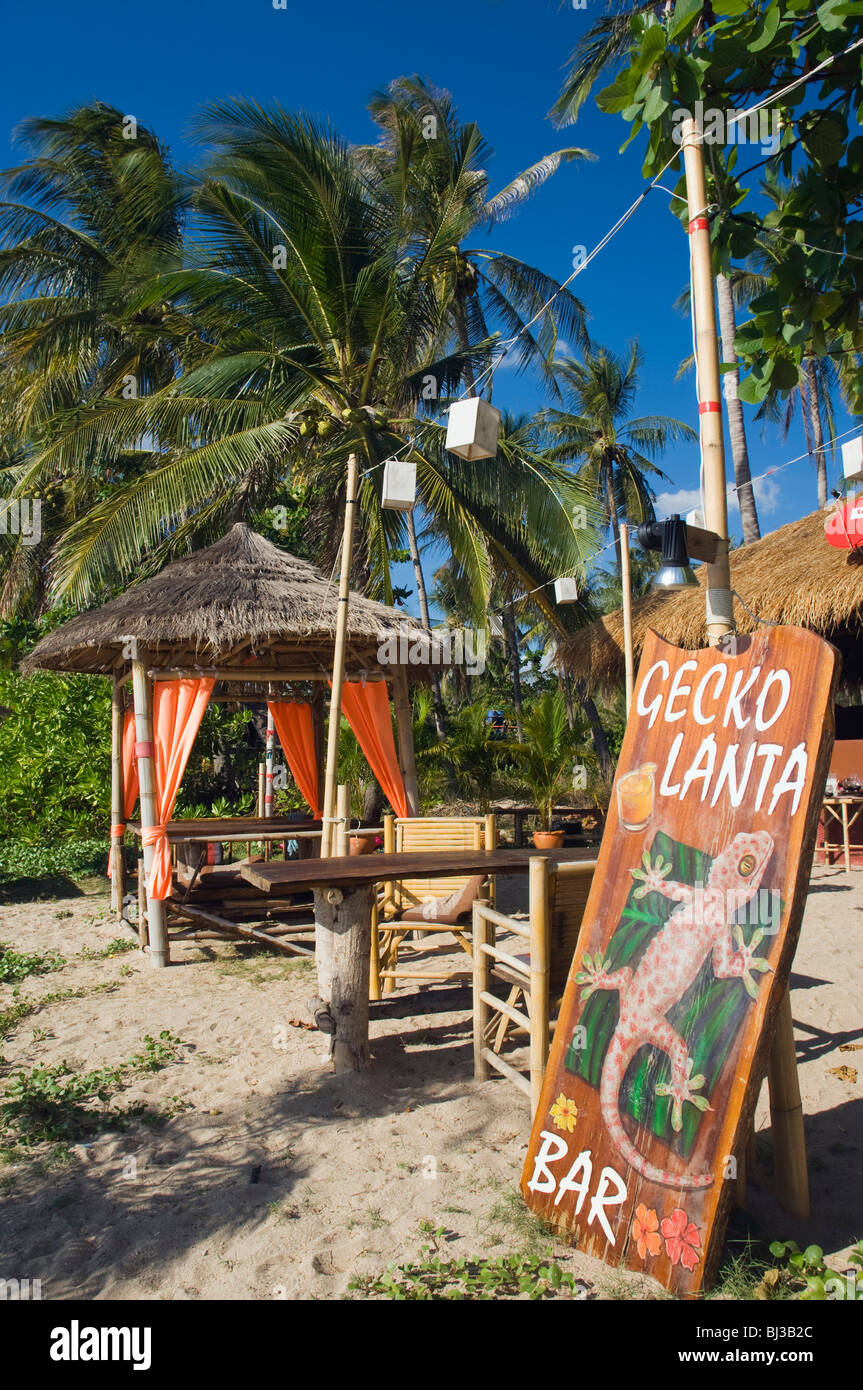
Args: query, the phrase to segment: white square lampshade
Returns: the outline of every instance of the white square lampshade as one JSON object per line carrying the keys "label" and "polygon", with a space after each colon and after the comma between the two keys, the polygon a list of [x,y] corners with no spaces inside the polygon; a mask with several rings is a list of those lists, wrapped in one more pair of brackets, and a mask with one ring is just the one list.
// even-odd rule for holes
{"label": "white square lampshade", "polygon": [[577,602],[578,597],[577,583],[574,577],[559,577],[554,582],[554,588],[555,600],[558,605]]}
{"label": "white square lampshade", "polygon": [[843,473],[845,481],[858,481],[863,479],[863,435],[842,444]]}
{"label": "white square lampshade", "polygon": [[397,458],[391,458],[385,461],[382,491],[382,508],[409,512],[414,507],[416,487],[416,462]]}
{"label": "white square lampshade", "polygon": [[500,428],[500,411],[479,396],[464,400],[455,402],[450,406],[446,442],[446,449],[468,460],[496,457]]}

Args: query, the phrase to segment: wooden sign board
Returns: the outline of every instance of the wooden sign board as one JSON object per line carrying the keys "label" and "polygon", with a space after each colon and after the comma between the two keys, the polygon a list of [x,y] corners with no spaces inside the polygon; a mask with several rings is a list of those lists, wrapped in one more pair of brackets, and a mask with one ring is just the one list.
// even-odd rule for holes
{"label": "wooden sign board", "polygon": [[530,1208],[593,1255],[650,1275],[676,1293],[693,1293],[713,1277],[733,1196],[736,1157],[754,1109],[776,1014],[786,987],[803,912],[818,818],[833,739],[833,696],[839,664],[835,649],[805,629],[772,627],[736,640],[736,649],[682,651],[650,632],[645,643],[596,871],[556,1031],[521,1182]]}

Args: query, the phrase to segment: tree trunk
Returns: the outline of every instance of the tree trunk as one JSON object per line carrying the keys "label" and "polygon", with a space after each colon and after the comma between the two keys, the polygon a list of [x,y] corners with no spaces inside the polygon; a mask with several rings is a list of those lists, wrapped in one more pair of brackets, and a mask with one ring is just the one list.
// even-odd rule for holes
{"label": "tree trunk", "polygon": [[818,502],[819,509],[826,507],[828,499],[826,457],[823,436],[820,407],[820,393],[816,366],[813,356],[808,356],[805,368],[807,381],[808,411],[814,445],[817,476]]}
{"label": "tree trunk", "polygon": [[517,742],[524,743],[522,716],[522,698],[520,668],[520,655],[518,634],[513,601],[511,596],[504,611],[504,622],[510,654],[513,682],[513,701],[516,718]]}
{"label": "tree trunk", "polygon": [[[427,593],[418,546],[412,511],[407,511],[406,516],[410,553],[413,564],[422,623],[427,630],[431,631],[430,614]],[[435,668],[433,672],[434,705],[433,714],[437,736],[441,739],[445,733],[445,724],[443,714],[443,703],[439,670]]]}
{"label": "tree trunk", "polygon": [[559,677],[560,684],[563,694],[566,712],[568,726],[571,732],[575,727],[575,716],[572,698],[572,685],[570,675],[567,673]]}
{"label": "tree trunk", "polygon": [[316,937],[316,967],[319,993],[333,1021],[332,1056],[336,1073],[362,1070],[369,1065],[369,988],[373,886],[364,886],[343,892],[335,888],[318,888],[314,889]]}
{"label": "tree trunk", "polygon": [[613,483],[613,465],[610,459],[603,459],[602,469],[609,520],[614,539],[617,572],[619,579],[622,573],[622,559],[620,529]]}
{"label": "tree trunk", "polygon": [[592,740],[597,754],[602,775],[608,777],[613,773],[614,763],[606,735],[595,704],[582,682],[577,682],[576,686],[578,697],[590,724]]}
{"label": "tree trunk", "polygon": [[736,329],[735,311],[731,283],[723,274],[717,274],[716,279],[717,298],[723,363],[734,363],[734,370],[725,373],[723,380],[736,487],[741,516],[744,545],[759,539],[761,535],[752,483],[742,404],[738,395],[739,373],[734,345]]}

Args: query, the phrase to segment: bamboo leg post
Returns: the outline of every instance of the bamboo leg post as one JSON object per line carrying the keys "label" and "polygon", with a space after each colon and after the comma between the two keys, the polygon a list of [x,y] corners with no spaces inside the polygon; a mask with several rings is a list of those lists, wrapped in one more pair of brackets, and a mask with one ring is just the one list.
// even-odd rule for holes
{"label": "bamboo leg post", "polygon": [[316,965],[319,994],[326,1002],[334,1023],[332,1054],[335,1071],[341,1073],[361,1070],[369,1065],[369,1008],[371,927],[374,890],[373,886],[364,886],[343,894],[340,889],[323,887],[314,889],[316,936]]}
{"label": "bamboo leg post", "polygon": [[632,622],[632,604],[629,536],[629,526],[625,523],[620,523],[621,561],[622,607],[624,638],[626,709],[628,714],[631,705],[634,681],[634,668]]}
{"label": "bamboo leg post", "polygon": [[491,1018],[491,1008],[481,997],[489,991],[490,977],[490,958],[481,947],[491,944],[489,931],[490,925],[483,913],[481,903],[476,903],[473,908],[472,931],[474,945],[473,958],[473,1032],[474,1076],[476,1080],[485,1081],[491,1077],[491,1068],[483,1054],[484,1042]]}
{"label": "bamboo leg post", "polygon": [[379,909],[377,901],[373,900],[372,906],[371,929],[369,1000],[379,1001],[381,997],[381,981],[380,977],[381,959],[381,936],[379,922]]}
{"label": "bamboo leg post", "polygon": [[137,885],[138,907],[138,916],[137,929],[139,944],[142,950],[146,948],[148,944],[146,887],[146,874],[143,856],[139,854],[138,859],[138,880]]}
{"label": "bamboo leg post", "polygon": [[266,762],[259,762],[257,772],[257,815],[258,819],[263,819],[265,812],[266,767]]}
{"label": "bamboo leg post", "polygon": [[768,1077],[777,1197],[784,1210],[799,1220],[808,1220],[811,1213],[802,1105],[797,1068],[790,997],[790,993],[786,991],[779,1010],[776,1029],[768,1062]]}
{"label": "bamboo leg post", "polygon": [[111,909],[121,918],[126,888],[125,857],[123,837],[116,832],[123,823],[124,805],[124,785],[122,755],[123,724],[124,718],[122,683],[115,679],[112,692],[111,752],[111,818],[112,834],[110,846],[110,857],[112,873],[111,886]]}
{"label": "bamboo leg post", "polygon": [[549,950],[548,915],[549,896],[548,861],[545,857],[531,857],[529,864],[530,940],[530,991],[528,1005],[530,1024],[530,1061],[531,1115],[535,1114],[539,1104],[549,1047]]}
{"label": "bamboo leg post", "polygon": [[357,455],[351,454],[348,461],[345,514],[334,653],[332,688],[331,692],[324,787],[321,858],[331,857],[333,840],[333,819],[335,814],[338,750],[340,728],[342,693],[344,683],[351,566],[352,562],[358,478]]}
{"label": "bamboo leg post", "polygon": [[[137,745],[152,748],[153,733],[152,718],[152,686],[147,674],[147,661],[144,654],[140,653],[132,662],[133,690]],[[164,902],[152,898],[147,889],[147,923],[150,961],[154,968],[165,968],[170,962]],[[158,824],[156,798],[155,768],[152,752],[138,753],[139,791],[142,832]],[[148,884],[154,856],[154,846],[144,844],[143,851],[145,878]]]}
{"label": "bamboo leg post", "polygon": [[[485,814],[484,835],[485,848],[488,853],[497,847],[498,841],[497,818],[495,812]],[[491,876],[486,890],[484,890],[486,899],[493,906],[495,902],[495,877]]]}
{"label": "bamboo leg post", "polygon": [[418,787],[413,736],[412,709],[409,692],[406,668],[402,666],[395,666],[393,676],[393,693],[395,705],[398,737],[398,755],[404,783],[409,816],[417,816],[419,806]]}
{"label": "bamboo leg post", "polygon": [[851,870],[850,851],[850,832],[848,816],[848,804],[844,799],[841,805],[842,815],[842,825],[845,866],[846,873],[850,874]]}
{"label": "bamboo leg post", "polygon": [[348,838],[349,812],[349,790],[347,785],[342,784],[337,787],[336,814],[337,820],[334,846],[336,855],[344,857],[349,853]]}

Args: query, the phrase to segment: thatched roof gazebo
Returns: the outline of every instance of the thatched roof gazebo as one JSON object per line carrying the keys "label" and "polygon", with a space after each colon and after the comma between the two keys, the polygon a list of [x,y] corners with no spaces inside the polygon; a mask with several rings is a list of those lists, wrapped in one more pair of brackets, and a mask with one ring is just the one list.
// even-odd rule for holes
{"label": "thatched roof gazebo", "polygon": [[[114,675],[127,662],[130,637],[149,652],[152,666],[232,672],[232,681],[245,674],[244,688],[259,690],[261,680],[320,680],[331,675],[338,588],[311,564],[280,549],[239,522],[219,542],[172,563],[153,578],[137,584],[103,606],[73,618],[44,637],[21,665],[25,674],[40,668]],[[349,678],[380,679],[385,673],[376,655],[383,640],[394,635],[421,636],[425,629],[406,615],[352,591],[349,604],[347,670]],[[413,664],[412,670],[422,675],[422,665]]]}
{"label": "thatched roof gazebo", "polygon": [[[322,803],[324,697],[333,674],[339,587],[308,562],[293,557],[239,522],[217,543],[167,565],[158,575],[135,585],[101,607],[71,619],[41,640],[21,665],[25,674],[41,669],[99,674],[112,677],[112,865],[115,903],[122,904],[123,856],[119,848],[135,790],[140,790],[140,830],[147,881],[146,913],[151,959],[158,966],[168,962],[168,943],[163,899],[170,896],[170,860],[167,864],[168,888],[154,887],[167,854],[167,823],[190,747],[209,700],[264,701],[286,695],[303,703],[303,725],[293,739],[311,785],[317,777],[318,800]],[[378,725],[384,725],[390,751],[385,757],[408,815],[416,814],[418,802],[408,675],[421,680],[443,657],[419,622],[398,611],[351,592],[348,607],[345,676],[354,686],[356,700],[370,697],[366,685],[389,684],[395,706],[398,738],[397,763],[386,700],[376,699]],[[154,691],[158,682],[173,683],[164,732],[153,732]],[[131,766],[133,739],[137,785],[122,770]],[[132,685],[132,714],[126,693]]]}
{"label": "thatched roof gazebo", "polygon": [[[742,603],[735,599],[734,610],[738,631],[745,634],[756,630],[759,621],[807,627],[835,645],[842,654],[844,680],[863,680],[860,640],[863,635],[863,568],[848,563],[848,553],[828,545],[823,528],[829,513],[819,510],[730,553],[731,584]],[[706,565],[696,569],[699,587],[670,593],[652,591],[632,604],[633,648],[637,667],[646,634],[650,628],[680,648],[695,649],[706,645],[705,598]],[[592,690],[612,691],[625,680],[623,612],[617,609],[569,637],[558,649],[559,663]]]}

